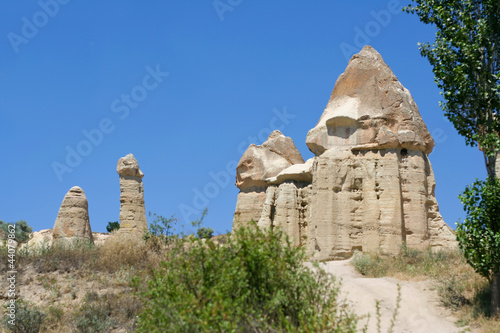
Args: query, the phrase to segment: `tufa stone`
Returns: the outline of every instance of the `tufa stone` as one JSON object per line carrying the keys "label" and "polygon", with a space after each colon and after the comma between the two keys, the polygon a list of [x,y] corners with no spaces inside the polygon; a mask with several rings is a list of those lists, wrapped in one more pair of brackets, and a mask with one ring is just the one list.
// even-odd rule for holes
{"label": "tufa stone", "polygon": [[283,135],[280,131],[274,130],[262,145],[258,146],[251,144],[245,152],[237,165],[236,176],[236,185],[240,190],[238,197],[234,219],[234,225],[237,226],[240,222],[243,223],[253,220],[257,222],[261,215],[262,209],[266,195],[265,192],[269,182],[272,177],[276,177],[279,173],[297,163],[304,163],[302,156],[296,147],[292,139]]}
{"label": "tufa stone", "polygon": [[120,221],[120,228],[117,234],[124,234],[137,233],[141,235],[147,230],[147,223],[145,211],[144,192],[142,180],[144,175],[140,169],[138,163],[133,154],[129,154],[124,157],[120,158],[117,165],[117,171],[119,175],[120,187],[120,200],[121,204],[119,217]]}
{"label": "tufa stone", "polygon": [[[289,234],[296,244],[305,246],[309,255],[319,260],[346,259],[356,251],[378,251],[389,254],[398,254],[403,243],[412,248],[431,248],[435,249],[457,247],[454,233],[444,222],[440,214],[434,191],[436,181],[427,155],[433,150],[434,142],[423,121],[410,93],[398,80],[379,54],[371,46],[365,46],[360,53],[353,56],[344,73],[339,76],[327,105],[317,125],[309,131],[306,141],[309,148],[316,156],[305,163],[287,165],[282,159],[257,158],[253,151],[259,146],[250,146],[239,164],[237,183],[240,188],[235,216],[235,225],[256,217],[261,207],[258,225],[262,227],[279,226]],[[246,182],[260,187],[251,191],[245,187]]]}
{"label": "tufa stone", "polygon": [[88,202],[84,192],[80,187],[76,186],[70,189],[66,194],[61,205],[52,231],[54,240],[56,241],[60,239],[71,240],[86,239],[93,243],[93,238],[89,220],[88,207]]}

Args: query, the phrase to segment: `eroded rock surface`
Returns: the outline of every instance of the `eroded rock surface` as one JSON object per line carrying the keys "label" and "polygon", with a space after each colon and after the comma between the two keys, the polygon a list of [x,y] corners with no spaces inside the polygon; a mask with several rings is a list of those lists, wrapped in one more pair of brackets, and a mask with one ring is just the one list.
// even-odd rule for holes
{"label": "eroded rock surface", "polygon": [[[360,53],[353,56],[344,73],[339,76],[327,105],[317,125],[308,132],[306,143],[316,156],[305,163],[285,163],[286,158],[262,158],[273,152],[266,151],[264,146],[250,146],[237,167],[237,185],[242,186],[235,213],[251,211],[248,215],[240,214],[240,222],[251,216],[255,219],[260,206],[261,210],[258,224],[263,227],[280,226],[299,244],[306,245],[310,255],[320,260],[342,259],[350,257],[355,250],[366,251],[379,251],[390,254],[398,253],[403,243],[414,248],[446,248],[456,246],[454,232],[443,222],[434,193],[435,181],[428,155],[434,147],[434,142],[409,91],[401,84],[379,54],[371,46],[366,46]],[[246,191],[245,182],[258,187],[260,191]],[[253,193],[252,200],[246,200],[249,193]]]}
{"label": "eroded rock surface", "polygon": [[359,150],[374,148],[381,149],[402,148],[420,150],[429,155],[434,146],[434,142],[409,91],[402,85],[378,52],[369,46],[365,46],[361,52],[352,57],[344,73],[339,76],[333,90],[329,101],[317,125],[309,131],[306,142],[311,151],[316,155],[320,155],[327,149],[334,148],[359,146]]}
{"label": "eroded rock surface", "polygon": [[294,144],[292,139],[283,135],[280,131],[276,130],[271,133],[269,137],[263,144],[259,146],[252,144],[249,146],[238,163],[236,173],[236,185],[240,190],[238,196],[235,214],[233,224],[237,226],[252,220],[257,222],[260,218],[263,206],[266,196],[266,190],[269,184],[269,179],[278,176],[279,173],[297,163],[304,163],[302,156]]}
{"label": "eroded rock surface", "polygon": [[117,171],[119,175],[120,185],[120,200],[121,204],[119,217],[120,221],[120,228],[117,234],[124,234],[137,233],[142,235],[145,230],[147,230],[147,223],[145,211],[144,192],[142,180],[144,174],[140,169],[138,163],[133,154],[129,154],[124,157],[120,158],[117,165]]}
{"label": "eroded rock surface", "polygon": [[86,239],[93,243],[92,232],[90,226],[88,210],[88,202],[84,192],[80,187],[74,185],[66,194],[62,202],[52,231],[54,240],[67,240]]}

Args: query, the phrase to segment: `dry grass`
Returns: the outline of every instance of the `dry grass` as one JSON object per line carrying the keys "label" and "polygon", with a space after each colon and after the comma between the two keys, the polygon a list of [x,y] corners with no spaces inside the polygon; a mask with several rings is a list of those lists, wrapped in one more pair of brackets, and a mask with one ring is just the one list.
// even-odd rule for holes
{"label": "dry grass", "polygon": [[[94,246],[87,242],[59,243],[52,246],[41,246],[34,248],[24,248],[18,251],[16,257],[21,289],[19,303],[26,305],[24,321],[43,320],[40,332],[133,332],[142,304],[131,286],[133,279],[139,276],[147,277],[152,270],[159,267],[161,261],[165,259],[168,246],[163,242],[153,239],[145,241],[138,237],[123,237],[110,237],[102,245]],[[5,261],[1,261],[0,266],[5,265]],[[37,317],[39,311],[44,315]],[[0,324],[0,332],[4,328]],[[6,271],[6,266],[0,268]],[[5,250],[0,248],[0,252]]]}
{"label": "dry grass", "polygon": [[458,319],[457,326],[470,326],[486,333],[500,332],[500,317],[494,318],[490,317],[489,301],[491,292],[487,280],[475,272],[465,259],[459,250],[434,252],[430,250],[419,250],[403,248],[398,256],[387,256],[371,253],[358,253],[353,257],[352,264],[360,273],[368,277],[392,276],[404,280],[419,280],[432,279],[444,305],[452,309]]}
{"label": "dry grass", "polygon": [[165,258],[166,245],[151,241],[146,242],[136,237],[119,236],[121,237],[111,237],[103,244],[98,246],[94,246],[85,241],[68,243],[57,243],[52,246],[44,246],[33,248],[25,248],[18,252],[17,256],[18,264],[20,270],[27,267],[33,267],[37,273],[44,273],[55,272],[66,273],[78,271],[81,274],[101,272],[114,273],[121,271],[124,267],[138,271],[153,267],[158,267],[159,263]]}

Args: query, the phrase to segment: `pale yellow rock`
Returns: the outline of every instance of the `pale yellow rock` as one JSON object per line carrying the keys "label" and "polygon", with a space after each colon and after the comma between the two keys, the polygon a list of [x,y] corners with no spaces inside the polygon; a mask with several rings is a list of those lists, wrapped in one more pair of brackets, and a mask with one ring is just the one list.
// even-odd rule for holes
{"label": "pale yellow rock", "polygon": [[344,73],[339,76],[333,90],[329,101],[317,125],[309,131],[306,142],[311,151],[317,155],[332,147],[347,146],[351,147],[358,146],[384,148],[394,148],[398,147],[421,150],[428,154],[433,150],[434,142],[421,117],[418,109],[409,91],[401,84],[382,58],[379,53],[369,46],[365,46],[361,52],[352,57]]}
{"label": "pale yellow rock", "polygon": [[238,164],[237,169],[236,185],[239,189],[254,187],[263,187],[267,186],[266,179],[276,176],[278,173],[292,165],[285,158],[263,146],[257,146],[253,144],[248,147]]}
{"label": "pale yellow rock", "polygon": [[256,222],[260,219],[268,185],[268,179],[276,176],[282,171],[297,163],[304,163],[303,159],[296,147],[292,139],[283,135],[280,131],[276,130],[271,133],[269,137],[263,144],[259,146],[251,144],[245,152],[237,165],[236,176],[236,185],[240,190],[237,201],[233,222],[234,227],[244,224],[252,220]]}
{"label": "pale yellow rock", "polygon": [[235,210],[233,222],[233,228],[237,228],[237,227],[246,223],[250,221],[258,222],[262,212],[263,206],[266,196],[266,187],[256,187],[252,188],[246,189],[241,189],[237,197],[236,209]]}
{"label": "pale yellow rock", "polygon": [[86,239],[93,243],[92,233],[89,220],[88,209],[88,202],[84,192],[80,187],[76,186],[70,189],[65,196],[61,204],[53,229],[53,236],[54,240],[63,239],[67,240]]}
{"label": "pale yellow rock", "polygon": [[142,180],[144,175],[140,169],[137,161],[132,154],[129,154],[124,157],[120,158],[117,165],[117,171],[119,175],[120,185],[120,200],[121,204],[119,217],[120,221],[120,228],[117,234],[122,234],[137,233],[140,237],[147,229],[147,223],[145,211],[144,192]]}
{"label": "pale yellow rock", "polygon": [[287,160],[291,165],[304,163],[303,158],[293,142],[292,138],[284,136],[279,130],[274,130],[270,135],[266,141],[262,145],[263,147],[281,156]]}
{"label": "pale yellow rock", "polygon": [[45,246],[51,246],[53,241],[53,230],[51,229],[45,229],[35,232],[33,232],[31,237],[27,243],[26,244],[27,247],[30,248]]}
{"label": "pale yellow rock", "polygon": [[278,226],[288,234],[295,245],[307,245],[307,240],[309,231],[308,229],[309,205],[311,188],[311,184],[292,181],[288,181],[277,185],[272,185],[267,188],[266,195],[261,216],[258,222],[258,226],[264,228],[274,226]]}
{"label": "pale yellow rock", "polygon": [[372,47],[366,47],[352,58],[346,70],[338,79],[326,108],[316,126],[308,132],[306,143],[316,156],[305,163],[292,165],[278,172],[284,165],[265,164],[259,174],[259,182],[266,173],[277,174],[266,179],[268,186],[264,197],[261,190],[258,197],[238,199],[237,213],[252,209],[251,215],[255,216],[260,205],[262,206],[258,225],[262,227],[279,226],[288,233],[295,243],[306,246],[310,256],[319,260],[345,259],[350,257],[356,250],[397,254],[405,242],[411,248],[428,248],[439,249],[456,247],[455,235],[442,219],[435,196],[435,179],[427,156],[432,150],[434,143],[408,90],[402,86],[380,55]]}
{"label": "pale yellow rock", "polygon": [[[33,232],[30,239],[26,244],[22,244],[21,247],[27,247],[28,249],[32,249],[44,247],[50,247],[53,243],[53,229],[44,229],[42,230]],[[96,232],[92,232],[92,236],[94,245],[98,246],[103,244],[110,236],[110,234]]]}
{"label": "pale yellow rock", "polygon": [[303,182],[310,183],[312,180],[312,168],[314,160],[313,157],[304,163],[299,164],[295,164],[287,168],[280,172],[277,176],[266,179],[266,182],[271,185],[276,184],[280,184],[287,180],[291,180],[299,182]]}

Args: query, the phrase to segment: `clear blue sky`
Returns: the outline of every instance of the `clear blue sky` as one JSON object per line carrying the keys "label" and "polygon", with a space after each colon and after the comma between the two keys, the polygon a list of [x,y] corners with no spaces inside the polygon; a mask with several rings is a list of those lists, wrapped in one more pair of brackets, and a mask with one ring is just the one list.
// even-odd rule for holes
{"label": "clear blue sky", "polygon": [[0,219],[9,222],[25,219],[36,230],[52,228],[64,195],[73,186],[82,186],[88,199],[92,230],[103,232],[108,222],[118,220],[120,191],[116,165],[119,158],[129,153],[135,155],[144,174],[146,210],[166,216],[175,214],[181,224],[199,218],[204,206],[209,206],[205,224],[220,233],[230,230],[238,189],[234,186],[235,164],[250,143],[261,144],[263,137],[276,127],[292,138],[306,160],[314,155],[305,146],[306,134],[317,122],[328,100],[336,79],[344,70],[351,54],[369,43],[380,53],[399,79],[411,92],[437,145],[430,156],[437,183],[436,194],[444,220],[453,227],[458,219],[464,217],[457,194],[476,179],[485,177],[482,155],[476,148],[469,148],[445,118],[438,104],[440,97],[430,65],[419,53],[417,42],[433,41],[434,29],[417,21],[418,17],[398,11],[407,1],[332,1],[194,0],[190,1],[72,0],[10,1],[0,3],[0,153]]}

